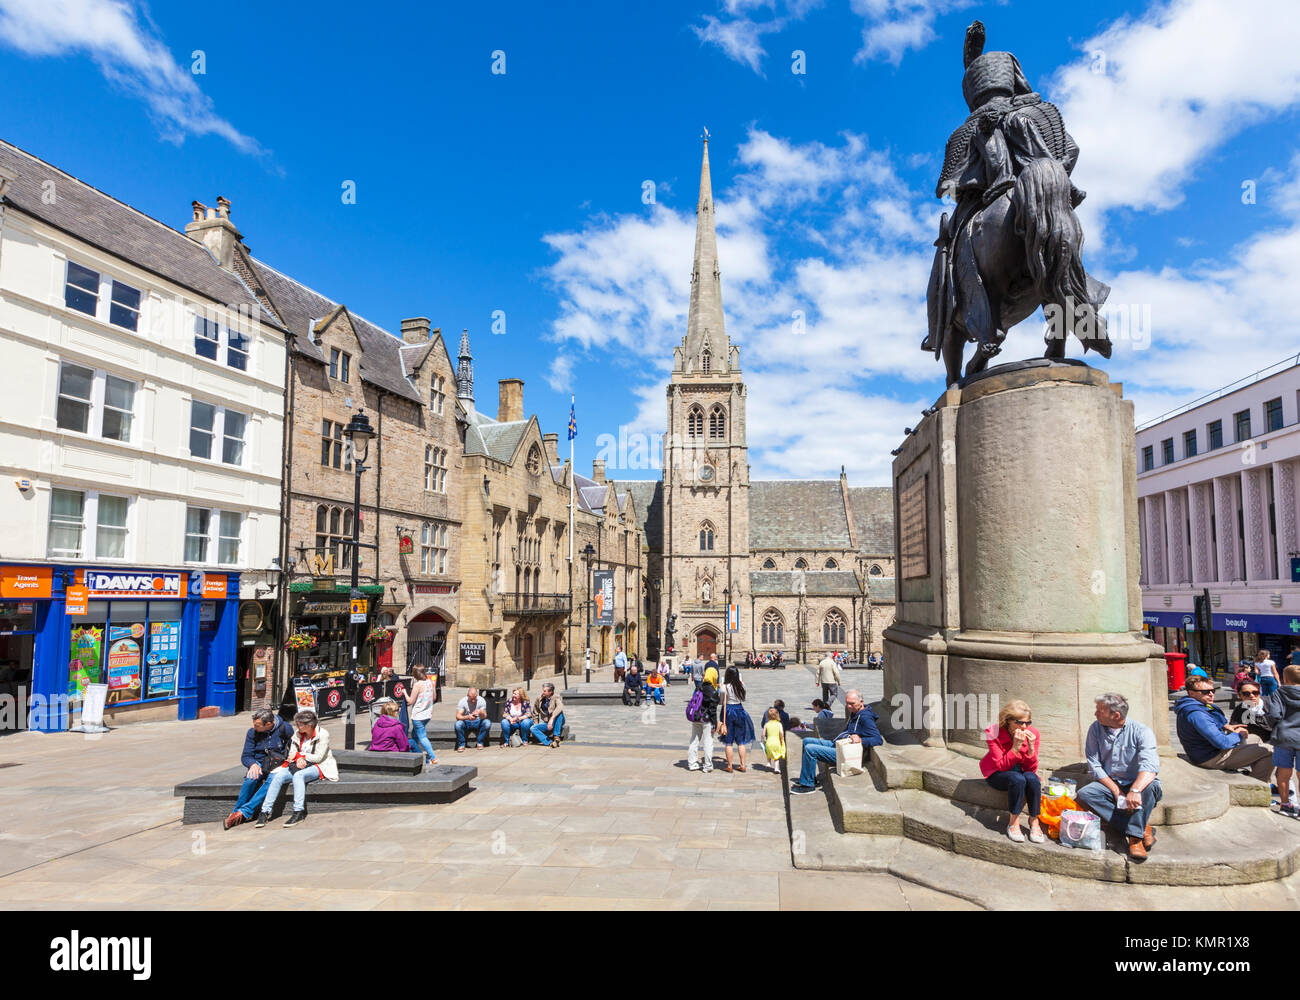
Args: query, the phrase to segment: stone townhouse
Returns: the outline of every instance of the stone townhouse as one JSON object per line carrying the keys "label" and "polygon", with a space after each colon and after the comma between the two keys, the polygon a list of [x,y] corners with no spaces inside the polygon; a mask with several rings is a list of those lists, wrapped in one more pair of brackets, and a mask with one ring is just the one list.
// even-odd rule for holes
{"label": "stone townhouse", "polygon": [[624,554],[639,560],[641,535],[627,495],[618,496],[612,485],[578,477],[574,482],[574,548],[570,564],[570,465],[558,459],[558,434],[543,434],[535,415],[525,415],[522,379],[500,379],[496,417],[478,410],[475,402],[472,357],[467,336],[461,337],[456,384],[463,453],[462,561],[464,585],[459,633],[449,683],[504,686],[521,681],[535,688],[533,681],[582,669],[582,655],[569,656],[569,650],[582,650],[586,594],[583,549],[589,542],[597,552],[592,568],[616,568],[615,616],[625,634],[628,627],[628,605],[640,584],[640,573],[629,572]]}
{"label": "stone townhouse", "polygon": [[[635,496],[632,491],[618,488],[606,475],[604,460],[594,460],[592,477],[575,476],[575,498],[579,515],[575,523],[575,568],[581,565],[581,573],[575,572],[575,621],[582,634],[575,633],[575,649],[590,648],[592,665],[611,662],[620,646],[630,656],[646,656],[644,637],[646,618],[644,559],[644,546]],[[602,570],[613,572],[612,625],[597,623],[589,574]],[[584,550],[589,543],[593,549],[589,564]],[[592,621],[588,640],[587,621]]]}
{"label": "stone townhouse", "polygon": [[[779,649],[805,660],[817,660],[825,650],[848,650],[855,660],[882,649],[881,633],[895,614],[891,488],[850,488],[843,467],[838,481],[750,481],[746,435],[747,394],[738,348],[725,331],[707,141],[704,147],[687,331],[674,353],[668,392],[663,477],[660,482],[620,482],[617,487],[634,497],[646,543],[647,620],[655,624],[647,644],[650,656],[661,656],[668,616],[675,616],[674,644],[679,655],[725,654],[731,659]],[[736,607],[729,632],[727,604]]]}
{"label": "stone townhouse", "polygon": [[[306,632],[318,641],[314,649],[287,653],[280,683],[300,665],[342,671],[350,661],[350,587],[353,558],[358,560],[359,584],[367,603],[367,622],[359,628],[358,661],[368,669],[390,664],[403,671],[413,660],[440,669],[443,648],[455,638],[459,599],[460,474],[452,364],[440,332],[424,317],[402,320],[400,338],[252,256],[230,219],[227,202],[215,222],[198,233],[217,259],[250,286],[261,303],[289,332],[283,472],[285,520],[282,557],[288,573],[281,606],[287,633]],[[360,490],[359,548],[353,552],[354,458],[344,432],[354,413],[364,413],[376,435],[364,451]],[[376,625],[391,629],[389,641],[367,641]]]}

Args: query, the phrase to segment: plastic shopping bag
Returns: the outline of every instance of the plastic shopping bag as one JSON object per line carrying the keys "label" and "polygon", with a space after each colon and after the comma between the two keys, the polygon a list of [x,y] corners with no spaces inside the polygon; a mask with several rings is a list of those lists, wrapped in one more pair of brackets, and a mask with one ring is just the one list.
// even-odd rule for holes
{"label": "plastic shopping bag", "polygon": [[1059,833],[1061,845],[1100,852],[1104,847],[1100,818],[1091,812],[1076,810],[1068,810],[1061,814]]}
{"label": "plastic shopping bag", "polygon": [[846,739],[835,742],[836,754],[836,772],[841,776],[851,776],[863,773],[863,745]]}
{"label": "plastic shopping bag", "polygon": [[1059,831],[1062,813],[1069,810],[1075,810],[1079,807],[1070,796],[1061,794],[1051,798],[1044,797],[1041,804],[1040,813],[1040,825],[1052,839],[1059,839]]}

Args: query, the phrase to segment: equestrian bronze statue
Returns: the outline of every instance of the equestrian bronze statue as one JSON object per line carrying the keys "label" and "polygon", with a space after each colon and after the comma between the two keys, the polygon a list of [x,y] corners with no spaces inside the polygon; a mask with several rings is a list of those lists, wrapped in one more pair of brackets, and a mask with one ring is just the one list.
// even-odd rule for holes
{"label": "equestrian bronze statue", "polygon": [[956,199],[954,212],[943,215],[928,291],[928,334],[921,347],[943,357],[949,387],[960,381],[965,343],[974,342],[976,350],[965,371],[966,378],[983,370],[1000,351],[1007,331],[1042,306],[1047,319],[1045,358],[1064,358],[1067,333],[1072,331],[1085,348],[1110,358],[1111,346],[1101,308],[1111,289],[1086,273],[1081,260],[1083,234],[1074,209],[1085,196],[1069,179],[1080,150],[1065,129],[1059,110],[1031,90],[1017,59],[1010,52],[983,52],[985,30],[977,20],[966,31],[963,93],[972,114],[949,138],[936,196]]}

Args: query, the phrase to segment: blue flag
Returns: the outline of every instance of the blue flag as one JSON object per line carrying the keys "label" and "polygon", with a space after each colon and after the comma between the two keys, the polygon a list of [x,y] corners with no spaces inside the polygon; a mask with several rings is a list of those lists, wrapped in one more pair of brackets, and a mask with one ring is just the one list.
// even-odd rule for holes
{"label": "blue flag", "polygon": [[568,439],[573,441],[576,437],[576,418],[574,404],[571,400],[571,409],[570,420],[568,426]]}

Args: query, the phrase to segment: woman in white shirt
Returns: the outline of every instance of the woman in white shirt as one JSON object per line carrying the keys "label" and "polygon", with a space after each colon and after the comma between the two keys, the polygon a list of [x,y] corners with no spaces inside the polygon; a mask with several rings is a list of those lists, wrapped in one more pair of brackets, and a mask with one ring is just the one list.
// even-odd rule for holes
{"label": "woman in white shirt", "polygon": [[726,763],[725,772],[733,771],[732,762],[733,745],[739,747],[739,763],[736,769],[745,772],[748,746],[756,739],[752,720],[744,708],[746,691],[735,666],[728,666],[725,671],[720,710],[721,718],[719,733],[724,739]]}
{"label": "woman in white shirt", "polygon": [[423,750],[428,764],[436,763],[436,756],[426,732],[426,727],[432,716],[436,681],[430,678],[425,667],[418,664],[411,669],[416,682],[411,689],[405,692],[405,698],[409,707],[412,731],[412,742]]}

